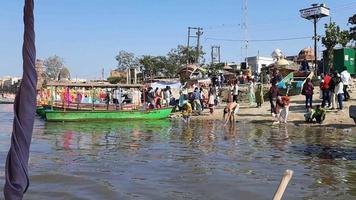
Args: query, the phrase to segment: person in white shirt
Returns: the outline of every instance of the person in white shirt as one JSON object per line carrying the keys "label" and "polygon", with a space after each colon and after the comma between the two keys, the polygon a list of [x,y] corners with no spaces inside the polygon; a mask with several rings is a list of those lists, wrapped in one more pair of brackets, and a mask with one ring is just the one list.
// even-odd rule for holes
{"label": "person in white shirt", "polygon": [[346,67],[344,67],[342,72],[341,73],[341,78],[343,85],[344,101],[346,101],[350,99],[350,96],[347,90],[349,85],[351,82],[351,76],[349,72],[348,72]]}
{"label": "person in white shirt", "polygon": [[237,104],[238,98],[238,91],[239,89],[238,82],[237,79],[231,89],[231,91],[233,98],[233,102],[236,102]]}
{"label": "person in white shirt", "polygon": [[338,100],[339,108],[337,109],[342,110],[343,108],[343,102],[344,96],[343,87],[343,83],[340,77],[339,77],[337,81],[337,86],[336,84],[335,92]]}

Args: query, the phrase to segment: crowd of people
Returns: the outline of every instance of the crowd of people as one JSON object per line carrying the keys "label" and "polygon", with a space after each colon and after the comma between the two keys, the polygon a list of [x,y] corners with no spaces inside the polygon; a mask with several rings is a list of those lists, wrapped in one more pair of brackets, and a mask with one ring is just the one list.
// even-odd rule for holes
{"label": "crowd of people", "polygon": [[348,88],[351,83],[351,78],[350,74],[345,67],[340,74],[336,71],[328,74],[321,74],[320,93],[320,99],[322,99],[321,105],[317,105],[315,109],[313,107],[313,101],[314,87],[310,79],[308,78],[303,86],[302,90],[302,94],[305,95],[305,104],[306,110],[305,119],[307,122],[311,122],[315,119],[317,123],[322,123],[325,118],[326,113],[325,109],[336,110],[342,111],[344,107],[343,105],[343,101],[347,101],[351,98],[348,92]]}

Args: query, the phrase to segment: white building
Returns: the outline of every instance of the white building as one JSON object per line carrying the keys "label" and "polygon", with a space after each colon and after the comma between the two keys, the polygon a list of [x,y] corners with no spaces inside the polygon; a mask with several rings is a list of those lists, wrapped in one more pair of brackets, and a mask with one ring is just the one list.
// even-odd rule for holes
{"label": "white building", "polygon": [[267,66],[275,62],[272,57],[266,57],[256,56],[252,56],[254,57],[249,57],[247,58],[248,64],[251,69],[251,72],[254,73],[260,74],[262,68]]}

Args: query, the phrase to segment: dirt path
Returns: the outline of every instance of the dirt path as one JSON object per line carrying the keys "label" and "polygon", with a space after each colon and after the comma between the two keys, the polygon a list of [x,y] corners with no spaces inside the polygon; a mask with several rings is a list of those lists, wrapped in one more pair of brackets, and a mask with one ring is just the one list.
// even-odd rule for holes
{"label": "dirt path", "polygon": [[[288,121],[289,124],[317,127],[319,126],[339,128],[345,129],[346,128],[355,128],[356,126],[353,120],[349,116],[349,105],[356,105],[356,87],[352,87],[352,92],[350,92],[351,97],[350,101],[344,102],[344,108],[342,111],[332,110],[327,110],[326,120],[321,125],[319,124],[305,123],[304,119],[305,109],[305,96],[301,95],[293,96],[291,98],[291,103]],[[247,103],[240,103],[240,109],[237,118],[238,121],[249,121],[253,123],[273,123],[276,119],[270,115],[270,102],[265,102],[261,108],[249,107]],[[201,115],[194,115],[191,120],[222,120],[224,104],[222,104],[216,108],[213,115],[209,115],[208,109],[204,110]],[[313,97],[313,105],[321,104],[321,100],[319,98],[319,89],[315,88],[315,93]],[[175,117],[179,117],[178,113],[172,116]]]}

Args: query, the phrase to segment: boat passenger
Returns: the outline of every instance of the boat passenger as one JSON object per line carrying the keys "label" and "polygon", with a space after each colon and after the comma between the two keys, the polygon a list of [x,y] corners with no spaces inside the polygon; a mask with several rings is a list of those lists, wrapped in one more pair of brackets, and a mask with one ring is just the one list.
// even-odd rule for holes
{"label": "boat passenger", "polygon": [[149,87],[148,90],[147,97],[147,101],[149,105],[149,108],[152,109],[156,108],[154,98],[155,100],[155,96],[154,92],[155,93],[152,87]]}
{"label": "boat passenger", "polygon": [[172,94],[169,86],[166,86],[166,87],[163,92],[163,97],[165,101],[166,105],[166,107],[169,107],[171,99],[171,94]]}

